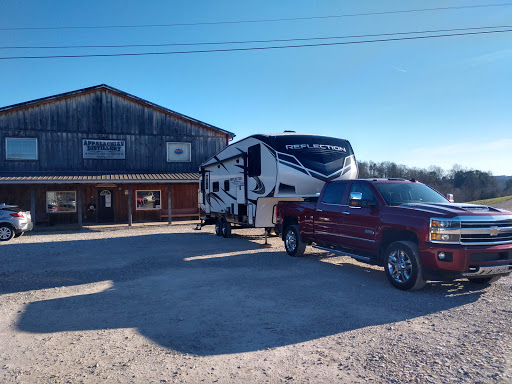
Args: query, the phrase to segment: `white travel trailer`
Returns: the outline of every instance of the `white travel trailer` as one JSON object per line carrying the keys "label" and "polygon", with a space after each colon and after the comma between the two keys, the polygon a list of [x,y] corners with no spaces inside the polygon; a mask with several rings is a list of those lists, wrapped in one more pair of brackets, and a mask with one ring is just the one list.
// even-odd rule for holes
{"label": "white travel trailer", "polygon": [[199,202],[202,225],[215,224],[217,235],[230,236],[232,224],[247,227],[265,228],[269,230],[275,226],[275,207],[278,201],[300,201],[307,197],[315,197],[321,190],[326,181],[357,178],[358,170],[352,147],[348,141],[344,139],[315,135],[285,132],[274,134],[259,134],[251,136],[230,145],[200,166],[201,177],[200,181]]}

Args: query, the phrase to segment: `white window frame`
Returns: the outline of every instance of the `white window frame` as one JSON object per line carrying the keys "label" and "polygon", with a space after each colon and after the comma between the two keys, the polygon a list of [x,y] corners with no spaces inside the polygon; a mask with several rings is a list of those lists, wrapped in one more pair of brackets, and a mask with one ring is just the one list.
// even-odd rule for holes
{"label": "white window frame", "polygon": [[[55,213],[59,214],[72,213],[76,213],[77,209],[76,205],[78,204],[77,199],[77,192],[75,191],[56,191],[50,190],[52,191],[46,191],[46,213]],[[58,210],[49,210],[49,203],[48,194],[50,193],[73,193],[74,197],[75,205],[73,210],[60,211]],[[57,206],[58,208],[58,203]]]}
{"label": "white window frame", "polygon": [[[6,160],[23,160],[27,161],[38,160],[38,140],[37,138],[27,137],[6,137],[5,140],[5,152]],[[34,142],[35,140],[35,158],[33,157],[10,157],[8,151],[8,142],[11,141],[27,141]]]}
{"label": "white window frame", "polygon": [[[161,190],[151,189],[149,190],[136,190],[135,193],[135,200],[136,210],[139,211],[149,211],[160,210],[162,206],[162,192]],[[159,192],[160,196],[160,205],[157,206],[153,208],[145,208],[139,207],[139,206],[138,202],[137,204],[138,192]]]}
{"label": "white window frame", "polygon": [[[176,162],[191,162],[191,142],[166,142],[166,158],[167,162],[175,163]],[[170,160],[169,157],[169,146],[170,144],[174,144],[186,147],[188,147],[188,155],[189,153],[188,159],[182,160]]]}

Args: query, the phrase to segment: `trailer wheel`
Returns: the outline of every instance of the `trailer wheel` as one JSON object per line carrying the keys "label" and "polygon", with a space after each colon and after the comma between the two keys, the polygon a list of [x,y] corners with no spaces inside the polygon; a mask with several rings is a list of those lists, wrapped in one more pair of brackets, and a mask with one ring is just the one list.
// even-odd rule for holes
{"label": "trailer wheel", "polygon": [[221,236],[222,234],[222,228],[223,220],[217,218],[215,221],[215,232],[217,236]]}
{"label": "trailer wheel", "polygon": [[300,234],[299,229],[297,225],[289,225],[285,230],[284,240],[285,246],[286,251],[289,256],[295,257],[299,257],[303,255],[305,251],[306,245],[302,240]]}
{"label": "trailer wheel", "polygon": [[231,223],[230,223],[223,219],[221,228],[222,234],[223,238],[227,238],[231,237]]}

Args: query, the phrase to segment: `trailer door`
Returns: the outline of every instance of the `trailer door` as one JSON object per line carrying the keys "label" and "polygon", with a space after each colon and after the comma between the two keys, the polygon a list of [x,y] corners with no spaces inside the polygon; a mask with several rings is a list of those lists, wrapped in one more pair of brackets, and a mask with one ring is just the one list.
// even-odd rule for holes
{"label": "trailer door", "polygon": [[205,207],[205,211],[207,214],[211,213],[211,209],[210,198],[209,193],[210,195],[210,179],[209,172],[204,172],[204,185]]}
{"label": "trailer door", "polygon": [[238,185],[237,184],[236,195],[237,203],[240,204],[245,204],[245,192],[244,185],[242,184]]}

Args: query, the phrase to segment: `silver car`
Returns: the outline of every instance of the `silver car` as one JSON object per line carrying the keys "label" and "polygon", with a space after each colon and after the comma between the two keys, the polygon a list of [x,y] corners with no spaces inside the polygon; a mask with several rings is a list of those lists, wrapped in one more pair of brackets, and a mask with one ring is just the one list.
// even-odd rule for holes
{"label": "silver car", "polygon": [[3,202],[0,206],[0,241],[7,241],[14,237],[19,237],[25,232],[33,229],[33,224],[31,219],[31,215],[29,211],[20,210],[16,205],[7,205]]}

